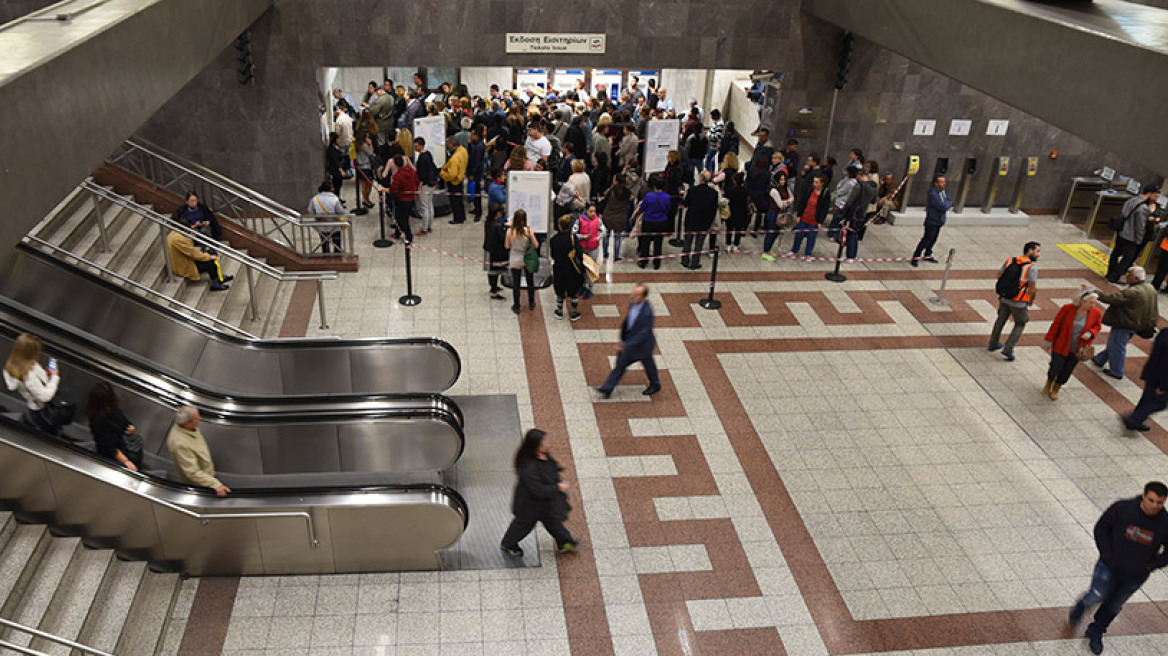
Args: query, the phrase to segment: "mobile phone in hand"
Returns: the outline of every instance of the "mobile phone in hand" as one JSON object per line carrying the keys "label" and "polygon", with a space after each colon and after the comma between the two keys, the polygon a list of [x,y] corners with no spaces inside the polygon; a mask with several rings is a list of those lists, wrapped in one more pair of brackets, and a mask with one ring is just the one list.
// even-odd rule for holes
{"label": "mobile phone in hand", "polygon": [[48,368],[53,370],[57,369],[57,360],[54,358],[50,358],[48,364]]}

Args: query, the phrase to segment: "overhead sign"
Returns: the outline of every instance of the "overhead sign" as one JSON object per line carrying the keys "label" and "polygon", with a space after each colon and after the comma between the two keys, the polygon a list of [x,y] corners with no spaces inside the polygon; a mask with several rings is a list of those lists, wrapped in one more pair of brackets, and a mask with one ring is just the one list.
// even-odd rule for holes
{"label": "overhead sign", "polygon": [[506,33],[506,52],[510,54],[537,53],[604,54],[606,45],[606,36],[602,34],[529,33]]}
{"label": "overhead sign", "polygon": [[972,120],[968,119],[952,119],[950,124],[949,133],[950,136],[968,136],[970,133],[972,125]]}

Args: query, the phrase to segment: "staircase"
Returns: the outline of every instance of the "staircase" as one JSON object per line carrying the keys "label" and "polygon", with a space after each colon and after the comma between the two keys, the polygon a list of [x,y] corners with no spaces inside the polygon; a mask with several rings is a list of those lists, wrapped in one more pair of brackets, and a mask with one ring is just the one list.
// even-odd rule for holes
{"label": "staircase", "polygon": [[[223,330],[233,327],[244,336],[271,337],[278,334],[293,286],[253,271],[257,319],[252,318],[246,268],[238,261],[224,257],[220,260],[224,275],[236,275],[228,292],[211,292],[205,277],[196,282],[168,275],[163,229],[134,210],[103,200],[79,186],[30,232],[30,236],[57,247],[52,248],[33,240],[26,240],[28,245],[139,294],[154,303],[169,307],[201,323]],[[152,294],[117,277],[133,281],[158,294]],[[101,222],[105,227],[106,240],[102,239]]]}
{"label": "staircase", "polygon": [[[54,537],[44,525],[21,523],[10,512],[0,511],[0,617],[103,652],[126,656],[147,656],[176,652],[184,622],[169,623],[180,597],[180,590],[194,589],[195,580],[181,582],[178,574],[151,571],[145,562],[123,561],[111,549],[90,549],[77,537]],[[81,652],[27,633],[0,626],[0,640],[42,653],[63,656]],[[14,653],[0,647],[0,654]]]}

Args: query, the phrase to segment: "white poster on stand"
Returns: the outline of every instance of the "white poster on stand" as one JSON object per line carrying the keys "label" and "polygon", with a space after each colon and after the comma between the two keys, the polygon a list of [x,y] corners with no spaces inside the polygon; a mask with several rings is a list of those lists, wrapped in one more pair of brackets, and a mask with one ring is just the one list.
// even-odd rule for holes
{"label": "white poster on stand", "polygon": [[526,212],[528,224],[536,234],[547,234],[550,223],[552,201],[551,196],[551,172],[529,171],[510,171],[508,175],[507,188],[507,217],[513,217],[515,212],[521,209]]}
{"label": "white poster on stand", "polygon": [[446,162],[445,127],[445,119],[440,116],[418,118],[414,120],[413,133],[414,138],[422,137],[425,141],[425,148],[433,158],[435,165],[441,168]]}
{"label": "white poster on stand", "polygon": [[649,121],[646,132],[644,172],[648,174],[664,171],[668,163],[668,152],[678,149],[680,123],[679,119],[655,119]]}

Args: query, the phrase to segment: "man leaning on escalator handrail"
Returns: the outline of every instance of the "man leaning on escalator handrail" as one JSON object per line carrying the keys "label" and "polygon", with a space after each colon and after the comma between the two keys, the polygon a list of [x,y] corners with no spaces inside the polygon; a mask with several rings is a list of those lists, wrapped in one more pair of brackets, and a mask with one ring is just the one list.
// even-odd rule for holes
{"label": "man leaning on escalator handrail", "polygon": [[172,458],[184,482],[194,486],[212,488],[218,497],[226,497],[232,490],[215,478],[214,464],[206,440],[198,429],[201,418],[198,410],[192,406],[183,406],[177,409],[173,426],[168,434],[167,443]]}

